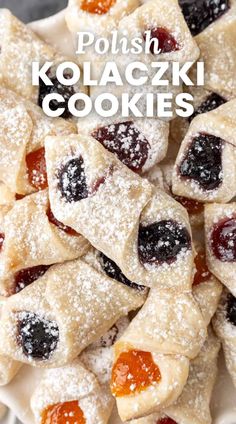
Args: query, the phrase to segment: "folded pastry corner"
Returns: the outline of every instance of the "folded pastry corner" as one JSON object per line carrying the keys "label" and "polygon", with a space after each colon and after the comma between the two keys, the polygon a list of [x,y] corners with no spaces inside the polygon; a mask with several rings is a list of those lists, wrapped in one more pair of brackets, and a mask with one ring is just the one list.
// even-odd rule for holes
{"label": "folded pastry corner", "polygon": [[190,368],[189,377],[186,386],[185,386],[181,395],[175,404],[166,411],[167,416],[169,416],[179,424],[185,423],[194,424],[211,424],[212,421],[210,409],[210,403],[213,389],[216,379],[218,369],[217,364],[218,355],[220,348],[220,342],[218,341],[210,326],[208,332],[208,337],[199,354],[195,359],[190,362]]}
{"label": "folded pastry corner", "polygon": [[[200,60],[204,62],[205,72],[205,87],[217,93],[222,93],[235,97],[236,90],[235,75],[236,68],[235,49],[236,25],[236,4],[235,0],[222,0],[215,5],[215,2],[207,3],[207,8],[205,2],[198,2],[194,8],[191,2],[188,3],[184,0],[179,0],[184,15],[191,32],[200,50]],[[193,68],[192,72],[194,76],[195,71]]]}
{"label": "folded pastry corner", "polygon": [[[0,386],[4,386],[11,382],[11,381],[15,376],[17,374],[21,367],[21,363],[12,359],[9,357],[5,355],[0,354]],[[1,310],[4,303],[6,299],[1,297],[0,298],[0,313],[1,315]],[[1,406],[0,408],[0,420],[1,418]],[[1,323],[1,319],[0,317],[0,321]]]}
{"label": "folded pastry corner", "polygon": [[[15,193],[13,193],[5,183],[1,182],[0,183],[0,215],[2,215],[2,211],[4,213],[11,209],[15,201]],[[0,222],[1,220],[3,218],[0,218]]]}
{"label": "folded pastry corner", "polygon": [[220,303],[218,307],[217,312],[213,320],[213,325],[216,333],[222,343],[226,364],[228,370],[232,378],[233,382],[236,388],[236,298],[226,288],[222,295]]}
{"label": "folded pastry corner", "polygon": [[0,419],[2,419],[5,415],[7,413],[7,409],[5,405],[1,403],[0,404]]}
{"label": "folded pastry corner", "polygon": [[0,386],[4,386],[10,383],[16,375],[20,369],[22,365],[21,363],[12,359],[7,356],[4,355],[0,355]]}
{"label": "folded pastry corner", "polygon": [[[167,157],[162,163],[158,164],[145,174],[145,177],[153,184],[158,187],[162,189],[168,194],[172,197],[178,202],[187,210],[189,217],[190,224],[192,229],[200,228],[204,223],[204,203],[198,201],[187,197],[177,195],[173,193],[172,186],[172,176],[174,165],[174,160]],[[169,142],[172,143],[172,141]]]}
{"label": "folded pastry corner", "polygon": [[79,359],[75,359],[72,363],[64,367],[58,368],[53,368],[45,370],[44,374],[31,399],[31,406],[37,423],[43,424],[57,422],[55,421],[66,419],[65,417],[72,417],[77,422],[82,424],[91,423],[106,424],[113,406],[113,400],[111,395],[105,387],[101,385],[95,375],[86,369]]}
{"label": "folded pastry corner", "polygon": [[204,320],[207,326],[210,324],[211,320],[215,313],[221,297],[223,287],[219,280],[211,273],[207,265],[206,253],[204,243],[199,241],[194,240],[194,245],[196,252],[195,261],[194,259],[195,271],[193,281],[192,291],[194,298],[199,306]]}
{"label": "folded pastry corner", "polygon": [[140,350],[144,349],[144,344],[149,351],[159,353],[173,355],[184,355],[191,359],[196,357],[206,337],[206,325],[199,307],[192,294],[188,293],[176,294],[174,297],[172,292],[168,290],[156,289],[151,289],[147,300],[143,306],[115,346],[116,357],[121,350],[121,344],[123,347],[131,345]]}

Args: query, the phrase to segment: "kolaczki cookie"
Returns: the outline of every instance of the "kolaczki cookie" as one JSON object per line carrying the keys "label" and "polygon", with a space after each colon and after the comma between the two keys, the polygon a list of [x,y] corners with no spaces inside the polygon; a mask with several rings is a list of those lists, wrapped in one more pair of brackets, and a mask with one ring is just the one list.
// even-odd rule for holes
{"label": "kolaczki cookie", "polygon": [[[38,368],[39,382],[32,392],[30,406],[36,424],[111,424],[112,409],[116,406],[122,422],[136,424],[211,424],[210,402],[217,372],[217,356],[222,342],[227,367],[235,384],[236,309],[234,268],[236,260],[235,159],[234,86],[236,53],[232,43],[227,46],[227,53],[224,57],[227,79],[223,88],[220,82],[222,63],[215,67],[215,79],[210,71],[214,51],[207,53],[204,42],[208,35],[210,45],[217,33],[217,28],[225,28],[224,37],[230,40],[230,30],[235,31],[234,2],[225,0],[192,2],[187,0],[171,0],[168,5],[160,0],[139,3],[135,0],[109,0],[103,1],[69,0],[65,15],[68,28],[75,39],[77,31],[93,31],[94,37],[109,37],[112,31],[126,29],[129,38],[149,27],[161,46],[160,60],[187,62],[204,56],[207,62],[206,87],[189,89],[195,96],[193,117],[183,119],[183,128],[179,118],[163,120],[152,118],[86,116],[77,120],[71,116],[68,104],[71,95],[89,93],[80,78],[71,88],[58,82],[56,72],[57,66],[69,60],[39,38],[7,10],[0,10],[1,53],[0,58],[0,132],[0,340],[0,385],[4,386],[14,379],[23,364]],[[42,111],[43,98],[49,93],[60,94],[65,100],[61,118],[49,118]],[[33,61],[51,64],[47,74],[53,85],[32,86],[29,66]],[[99,75],[102,65],[97,54],[88,48],[85,55],[78,55],[78,67],[88,60],[92,62],[93,78]],[[139,59],[149,66],[154,54],[140,52]],[[130,51],[124,64],[118,54],[117,62],[123,67],[134,59]],[[92,99],[99,93],[94,85],[89,92]],[[168,89],[176,96],[176,88],[171,83]],[[53,102],[54,111],[61,106]]]}

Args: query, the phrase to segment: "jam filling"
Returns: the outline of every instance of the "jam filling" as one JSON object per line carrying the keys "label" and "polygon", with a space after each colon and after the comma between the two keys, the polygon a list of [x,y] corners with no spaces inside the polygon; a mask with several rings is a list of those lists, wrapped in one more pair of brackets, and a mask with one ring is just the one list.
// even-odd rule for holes
{"label": "jam filling", "polygon": [[16,193],[15,195],[15,199],[16,201],[21,200],[26,196],[21,194]]}
{"label": "jam filling", "polygon": [[177,422],[172,419],[168,417],[164,417],[166,418],[159,419],[156,424],[177,424]]}
{"label": "jam filling", "polygon": [[[158,41],[158,46],[159,54],[166,53],[170,53],[170,52],[179,50],[179,46],[177,42],[173,36],[167,29],[160,27],[150,28],[150,35],[152,39],[157,39]],[[153,40],[150,44],[150,53],[155,54],[154,48],[155,44]],[[143,35],[144,40],[146,40],[146,34]]]}
{"label": "jam filling", "polygon": [[226,318],[229,322],[235,326],[236,326],[236,298],[231,294],[229,294],[227,298],[227,307]]}
{"label": "jam filling", "polygon": [[196,108],[192,116],[189,117],[188,120],[190,122],[198,115],[204,113],[214,110],[225,103],[226,103],[226,99],[216,93],[211,93],[207,98],[200,106]]}
{"label": "jam filling", "polygon": [[70,203],[79,201],[88,197],[88,190],[84,168],[84,162],[81,156],[79,157],[75,157],[71,159],[63,166],[59,172],[58,177],[59,182],[58,186],[62,196],[66,201]]}
{"label": "jam filling", "polygon": [[125,396],[143,391],[144,390],[151,385],[158,383],[161,379],[161,376],[159,368],[155,363],[150,352],[147,352],[135,350],[131,350],[126,352],[121,353],[114,365],[112,370],[112,374],[111,389],[114,396],[119,397]]}
{"label": "jam filling", "polygon": [[223,219],[213,226],[213,229],[211,235],[211,246],[213,253],[216,258],[222,262],[236,262],[236,217],[231,218],[227,218]]}
{"label": "jam filling", "polygon": [[216,189],[222,184],[222,151],[224,142],[221,138],[208,134],[202,133],[193,138],[193,139],[182,162],[179,167],[179,172],[181,176],[196,181],[201,188],[207,191]]}
{"label": "jam filling", "polygon": [[101,185],[103,185],[108,177],[112,175],[114,170],[114,166],[112,165],[110,165],[106,171],[105,175],[104,175],[93,182],[91,186],[89,195],[93,195],[97,192]]}
{"label": "jam filling", "polygon": [[42,416],[41,424],[85,424],[86,422],[83,412],[79,406],[78,401],[69,401],[67,402],[59,403],[49,406],[43,411]]}
{"label": "jam filling", "polygon": [[206,257],[205,252],[206,251],[202,250],[198,252],[194,260],[196,268],[196,271],[194,277],[193,285],[198,285],[204,282],[209,280],[211,276],[212,275],[207,266],[206,261]]}
{"label": "jam filling", "polygon": [[48,184],[47,179],[46,164],[45,155],[45,151],[44,147],[30,153],[26,156],[26,162],[28,178],[29,183],[37,190],[42,190],[46,188],[47,188]]}
{"label": "jam filling", "polygon": [[189,214],[190,215],[197,215],[203,212],[204,210],[204,203],[199,202],[195,200],[186,198],[186,197],[176,195],[172,193],[171,193],[173,198],[185,207]]}
{"label": "jam filling", "polygon": [[100,253],[100,262],[103,269],[106,274],[107,275],[111,278],[118,281],[127,286],[134,289],[140,290],[144,290],[145,288],[144,286],[136,284],[137,283],[132,282],[128,279],[125,276],[115,262],[114,262],[102,253]]}
{"label": "jam filling", "polygon": [[110,347],[114,345],[118,338],[119,334],[119,329],[117,325],[115,323],[109,330],[106,334],[99,339],[99,346],[104,347]]}
{"label": "jam filling", "polygon": [[82,0],[81,6],[80,6],[82,10],[89,13],[94,14],[102,15],[108,13],[108,12],[113,5],[115,4],[116,0]]}
{"label": "jam filling", "polygon": [[[39,85],[38,105],[42,108],[44,98],[49,94],[53,94],[54,93],[59,94],[63,96],[64,100],[63,102],[59,102],[56,100],[51,100],[50,105],[51,110],[55,111],[59,108],[66,108],[60,118],[68,119],[72,116],[69,110],[68,106],[68,102],[71,96],[75,94],[74,86],[67,86],[63,85],[57,80],[56,76],[51,76],[49,70],[48,76],[53,84],[52,86],[45,85],[45,83],[40,78]],[[64,72],[64,78],[69,79],[71,78],[71,74]]]}
{"label": "jam filling", "polygon": [[134,171],[141,171],[148,157],[150,146],[144,135],[140,132],[132,121],[128,121],[120,123],[114,124],[103,127],[96,129],[91,135],[105,147],[109,151],[116,155],[121,162]]}
{"label": "jam filling", "polygon": [[40,265],[35,267],[27,268],[23,269],[17,272],[14,277],[14,289],[12,294],[18,293],[19,292],[32,283],[44,275],[49,268],[51,266],[47,265]]}
{"label": "jam filling", "polygon": [[190,249],[191,245],[191,239],[187,229],[176,222],[171,220],[164,220],[145,226],[140,225],[138,239],[138,252],[140,261],[144,264],[156,264],[160,265],[164,263],[171,263],[175,261],[179,253]]}
{"label": "jam filling", "polygon": [[56,348],[59,340],[59,330],[58,326],[56,322],[45,319],[34,313],[25,311],[18,313],[18,332],[17,339],[18,343],[22,348],[24,355],[31,358],[35,359],[44,360],[48,360]]}
{"label": "jam filling", "polygon": [[71,159],[63,166],[61,168],[58,172],[58,187],[62,197],[68,202],[70,203],[79,201],[93,195],[97,192],[101,185],[103,185],[108,177],[113,174],[114,169],[113,165],[107,168],[106,174],[96,180],[92,183],[90,187],[87,186],[86,176],[85,174],[83,157],[79,157],[75,157]]}
{"label": "jam filling", "polygon": [[193,36],[195,36],[202,32],[205,29],[212,23],[218,19],[227,12],[230,8],[230,1],[228,0],[179,0],[179,4],[182,10],[184,17],[189,28]]}
{"label": "jam filling", "polygon": [[0,233],[0,252],[1,252],[5,238],[5,234],[4,233]]}
{"label": "jam filling", "polygon": [[63,231],[67,234],[73,236],[79,236],[79,235],[75,230],[70,227],[65,225],[56,219],[53,213],[52,212],[50,206],[47,211],[47,215],[49,222],[53,224],[59,228],[59,229]]}

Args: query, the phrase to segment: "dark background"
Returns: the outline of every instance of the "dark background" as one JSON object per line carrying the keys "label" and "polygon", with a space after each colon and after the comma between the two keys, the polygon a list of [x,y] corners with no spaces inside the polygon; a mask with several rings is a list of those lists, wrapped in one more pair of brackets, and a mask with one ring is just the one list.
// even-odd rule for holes
{"label": "dark background", "polygon": [[0,8],[7,8],[11,10],[15,15],[25,22],[28,22],[47,17],[59,11],[64,8],[67,4],[67,0],[0,0]]}

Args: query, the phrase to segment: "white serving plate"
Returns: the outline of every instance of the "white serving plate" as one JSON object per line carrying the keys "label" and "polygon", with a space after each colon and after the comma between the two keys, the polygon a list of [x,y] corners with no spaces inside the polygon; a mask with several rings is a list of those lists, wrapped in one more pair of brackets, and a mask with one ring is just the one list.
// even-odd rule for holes
{"label": "white serving plate", "polygon": [[[11,409],[6,417],[0,421],[1,424],[34,424],[30,409],[29,401],[34,387],[36,386],[40,371],[24,365],[13,381],[5,387],[0,387],[0,399]],[[213,424],[236,424],[236,390],[233,385],[225,366],[222,354],[219,361],[219,373],[216,385],[214,390],[211,408],[212,410]],[[67,29],[64,18],[64,10],[58,14],[43,20],[31,23],[30,26],[40,37],[57,48],[63,54],[75,57],[72,37]],[[108,424],[122,424],[115,410]],[[21,422],[17,420],[16,415],[21,419]]]}

